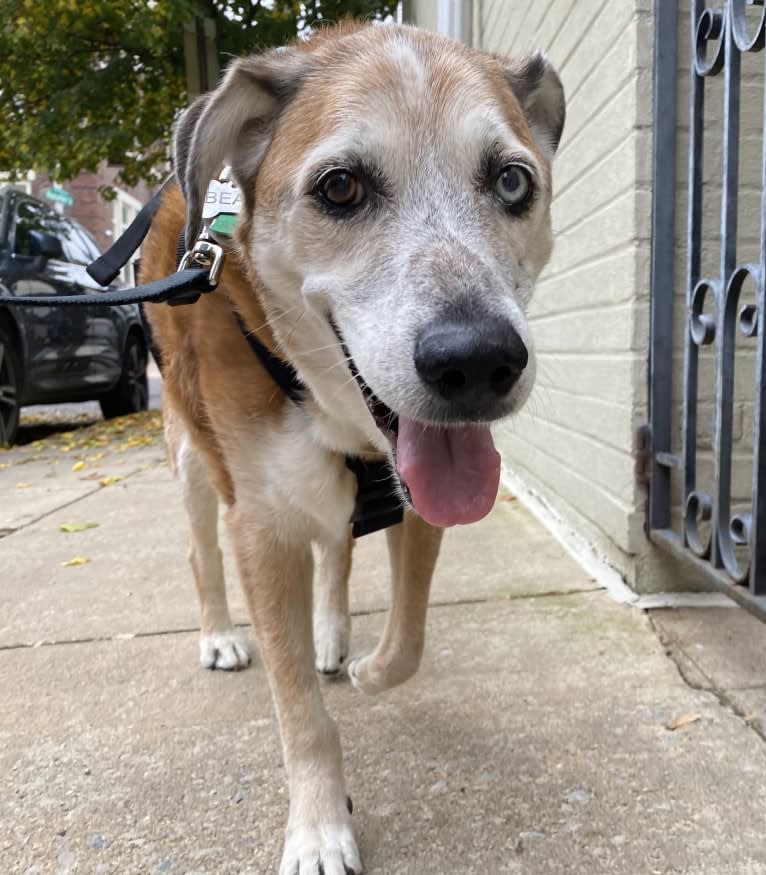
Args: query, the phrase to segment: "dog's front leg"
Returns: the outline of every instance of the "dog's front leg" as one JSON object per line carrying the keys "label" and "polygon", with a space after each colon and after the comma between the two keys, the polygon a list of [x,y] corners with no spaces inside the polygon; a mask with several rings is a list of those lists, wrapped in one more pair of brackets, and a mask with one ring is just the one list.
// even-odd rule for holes
{"label": "dog's front leg", "polygon": [[352,830],[342,767],[342,757],[338,730],[324,708],[314,664],[311,609],[312,557],[309,540],[283,532],[256,528],[251,514],[238,512],[236,506],[229,511],[228,521],[244,588],[258,640],[262,660],[267,672],[279,720],[290,793],[290,808],[280,875],[344,875],[361,872],[361,862]]}
{"label": "dog's front leg", "polygon": [[353,661],[349,666],[349,674],[354,686],[366,693],[380,693],[409,679],[416,671],[420,663],[424,645],[426,619],[430,586],[440,546],[443,530],[430,525],[413,513],[407,511],[403,523],[387,530],[391,568],[392,588],[391,605],[383,635],[374,653]]}
{"label": "dog's front leg", "polygon": [[321,674],[332,675],[337,674],[348,655],[350,632],[349,593],[349,580],[353,542],[350,525],[341,540],[319,540],[316,545],[317,555],[317,568],[314,581],[314,598],[313,621],[316,668]]}

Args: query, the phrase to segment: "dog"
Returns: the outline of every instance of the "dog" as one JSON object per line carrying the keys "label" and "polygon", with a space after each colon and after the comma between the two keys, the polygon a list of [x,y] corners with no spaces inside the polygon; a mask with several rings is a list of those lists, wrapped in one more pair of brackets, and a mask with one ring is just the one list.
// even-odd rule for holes
{"label": "dog", "polygon": [[[444,528],[480,520],[496,501],[501,463],[488,426],[522,408],[535,382],[535,355],[525,313],[536,279],[551,255],[551,163],[562,133],[565,111],[563,88],[551,64],[539,53],[517,61],[492,56],[415,27],[352,25],[329,27],[294,45],[234,61],[217,88],[185,110],[173,133],[176,186],[166,193],[142,252],[142,282],[172,274],[181,232],[189,248],[198,237],[207,185],[228,164],[244,203],[218,289],[191,306],[147,308],[164,367],[165,427],[171,462],[183,486],[191,533],[190,558],[201,607],[200,659],[207,668],[244,669],[251,657],[229,618],[216,525],[220,501],[276,707],[289,785],[289,812],[279,875],[342,875],[362,872],[344,780],[339,735],[322,702],[317,672],[333,673],[345,666],[356,689],[378,694],[412,677],[421,659],[430,584]],[[390,613],[376,651],[349,662],[349,578],[357,478],[349,459],[386,462],[404,509],[403,521],[387,530],[392,574]],[[300,390],[295,397],[253,352],[254,340]]]}

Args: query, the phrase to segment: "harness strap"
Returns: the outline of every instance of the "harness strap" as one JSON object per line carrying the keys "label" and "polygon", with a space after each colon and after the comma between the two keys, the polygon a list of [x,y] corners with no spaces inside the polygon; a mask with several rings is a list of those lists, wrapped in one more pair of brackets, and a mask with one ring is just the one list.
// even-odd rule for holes
{"label": "harness strap", "polygon": [[354,510],[351,517],[353,538],[357,538],[402,523],[404,516],[404,511],[401,499],[397,492],[394,478],[389,465],[386,461],[370,461],[357,457],[348,456],[345,464],[357,477],[357,491]]}
{"label": "harness strap", "polygon": [[290,400],[299,405],[305,400],[306,388],[300,379],[292,365],[272,353],[245,324],[239,313],[235,312],[235,317],[239,327],[240,331],[263,367],[274,381]]}

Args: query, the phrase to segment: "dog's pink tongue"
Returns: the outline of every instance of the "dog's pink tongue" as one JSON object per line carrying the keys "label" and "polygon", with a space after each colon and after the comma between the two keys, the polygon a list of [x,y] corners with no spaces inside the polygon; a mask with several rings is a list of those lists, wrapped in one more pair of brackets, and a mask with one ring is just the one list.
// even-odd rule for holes
{"label": "dog's pink tongue", "polygon": [[474,522],[484,517],[491,509],[498,493],[500,470],[500,457],[495,448],[489,427],[481,425],[467,425],[450,429],[427,425],[400,416],[396,449],[397,470],[409,489],[415,509],[422,518],[432,525],[443,527]]}

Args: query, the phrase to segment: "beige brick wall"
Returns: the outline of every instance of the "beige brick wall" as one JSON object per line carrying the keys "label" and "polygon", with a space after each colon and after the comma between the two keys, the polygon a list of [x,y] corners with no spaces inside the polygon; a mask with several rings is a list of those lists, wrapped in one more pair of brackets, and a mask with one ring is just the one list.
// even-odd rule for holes
{"label": "beige brick wall", "polygon": [[[652,121],[652,0],[616,0],[587,3],[570,0],[474,0],[473,42],[478,48],[513,56],[542,48],[560,72],[568,99],[567,124],[554,169],[555,195],[553,217],[556,244],[553,258],[540,280],[530,314],[538,351],[539,383],[525,413],[496,430],[505,465],[551,505],[634,585],[644,588],[665,588],[665,581],[640,581],[641,555],[649,548],[643,532],[645,495],[634,483],[633,430],[645,421],[649,318],[649,281]],[[436,3],[418,0],[414,10],[419,24]]]}
{"label": "beige brick wall", "polygon": [[567,124],[554,168],[555,194],[553,216],[556,244],[553,259],[540,280],[530,314],[539,357],[539,384],[526,413],[498,431],[505,463],[595,545],[633,584],[644,589],[665,587],[660,581],[640,581],[636,557],[648,548],[643,532],[645,496],[634,480],[633,432],[646,418],[647,355],[649,332],[649,280],[652,121],[652,21],[650,0],[613,0],[609,3],[578,3],[571,0],[484,0],[476,5],[475,42],[487,50],[514,55],[542,48],[559,70],[567,96]]}

